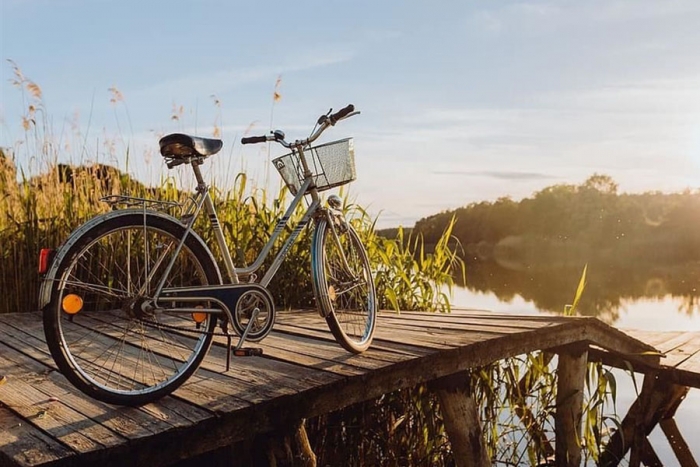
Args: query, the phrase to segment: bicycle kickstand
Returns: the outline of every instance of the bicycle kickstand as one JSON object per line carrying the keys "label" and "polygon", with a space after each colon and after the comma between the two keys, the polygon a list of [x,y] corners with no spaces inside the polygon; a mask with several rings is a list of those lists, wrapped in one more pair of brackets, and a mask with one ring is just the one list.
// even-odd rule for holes
{"label": "bicycle kickstand", "polygon": [[230,334],[227,334],[227,350],[228,348],[226,363],[226,372],[228,372],[230,368],[230,364],[231,354],[238,357],[251,356],[262,356],[263,352],[262,348],[244,348],[242,347],[260,312],[260,309],[256,307],[252,313],[248,323],[235,348],[232,345],[232,339]]}

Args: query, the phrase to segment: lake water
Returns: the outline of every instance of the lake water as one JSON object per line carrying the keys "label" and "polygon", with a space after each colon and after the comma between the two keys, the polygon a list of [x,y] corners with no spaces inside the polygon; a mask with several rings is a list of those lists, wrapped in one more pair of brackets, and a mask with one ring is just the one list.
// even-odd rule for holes
{"label": "lake water", "polygon": [[[588,282],[580,302],[582,314],[596,316],[609,324],[621,329],[628,328],[663,331],[700,331],[700,307],[697,293],[687,274],[670,275],[667,268],[658,268],[645,272],[643,267],[626,271],[614,271],[596,275],[588,270]],[[507,270],[491,265],[468,265],[466,286],[454,288],[451,301],[455,308],[481,309],[497,312],[517,314],[551,315],[563,311],[565,305],[572,302],[582,271],[517,271]],[[700,418],[700,390],[692,388],[678,410],[675,419],[696,460],[700,460],[700,431],[696,428]],[[636,397],[635,387],[630,374],[617,369],[615,373],[618,386],[617,412],[622,418]],[[679,465],[663,432],[657,427],[648,438],[664,465]],[[643,377],[637,374],[637,387],[641,389]],[[606,285],[610,283],[621,284],[616,291]]]}

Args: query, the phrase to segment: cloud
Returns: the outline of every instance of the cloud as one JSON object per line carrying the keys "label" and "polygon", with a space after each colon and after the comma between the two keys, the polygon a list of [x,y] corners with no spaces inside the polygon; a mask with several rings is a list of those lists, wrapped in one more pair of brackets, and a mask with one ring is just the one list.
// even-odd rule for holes
{"label": "cloud", "polygon": [[700,74],[690,73],[671,78],[613,82],[594,88],[551,93],[543,97],[543,101],[550,105],[607,114],[611,113],[637,115],[641,113],[657,116],[661,114],[696,114],[700,101]]}
{"label": "cloud", "polygon": [[525,180],[529,181],[534,180],[545,180],[559,178],[556,176],[542,173],[517,171],[465,171],[458,170],[454,171],[433,171],[432,174],[437,175],[460,176],[486,177],[504,180]]}
{"label": "cloud", "polygon": [[672,0],[661,2],[654,0],[595,0],[587,2],[562,2],[558,0],[541,0],[524,3],[520,2],[513,3],[497,2],[492,3],[490,8],[478,10],[469,17],[473,24],[481,24],[484,29],[499,32],[505,28],[524,26],[531,26],[534,22],[547,27],[562,28],[588,21],[604,23],[615,23],[649,19],[657,21],[662,17],[684,16],[700,12],[700,3],[696,1],[680,0]]}
{"label": "cloud", "polygon": [[286,55],[282,62],[277,64],[252,67],[230,69],[211,73],[202,73],[185,76],[155,84],[155,85],[136,91],[140,95],[166,94],[172,96],[181,96],[189,90],[194,89],[201,91],[221,93],[234,87],[260,81],[270,81],[281,74],[308,70],[350,61],[354,58],[355,52],[352,47],[336,44],[331,47],[325,47],[319,50],[308,50]]}
{"label": "cloud", "polygon": [[504,26],[503,21],[491,12],[483,10],[474,13],[469,19],[469,27],[475,31],[479,31],[488,36],[498,36],[502,31]]}

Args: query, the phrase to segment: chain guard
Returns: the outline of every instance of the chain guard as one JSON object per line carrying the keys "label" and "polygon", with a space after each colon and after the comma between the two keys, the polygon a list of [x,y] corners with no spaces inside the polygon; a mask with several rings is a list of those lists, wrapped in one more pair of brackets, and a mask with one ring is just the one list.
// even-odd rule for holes
{"label": "chain guard", "polygon": [[[218,285],[197,287],[171,288],[163,291],[162,298],[165,299],[178,297],[184,301],[204,300],[208,299],[220,307],[225,315],[224,326],[228,323],[233,324],[234,331],[240,336],[246,326],[241,326],[243,311],[246,306],[247,297],[255,297],[255,302],[264,305],[264,309],[260,311],[265,313],[265,322],[262,328],[246,338],[251,341],[258,341],[265,337],[271,329],[275,319],[275,313],[274,302],[268,290],[259,284],[251,283],[240,284]],[[230,334],[226,331],[224,335]],[[243,303],[240,301],[243,296]],[[165,302],[169,300],[161,300]]]}

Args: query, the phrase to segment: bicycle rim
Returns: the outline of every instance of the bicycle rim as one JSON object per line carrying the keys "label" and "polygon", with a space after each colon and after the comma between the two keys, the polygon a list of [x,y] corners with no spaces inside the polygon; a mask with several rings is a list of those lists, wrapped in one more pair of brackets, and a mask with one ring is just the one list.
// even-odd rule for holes
{"label": "bicycle rim", "polygon": [[[62,370],[80,389],[94,397],[108,402],[128,405],[144,403],[174,390],[197,368],[210,346],[216,319],[215,315],[204,313],[153,312],[144,307],[175,253],[183,229],[170,221],[151,217],[144,227],[143,217],[138,216],[130,220],[118,218],[108,221],[96,232],[91,232],[73,246],[74,254],[66,255],[69,259],[58,275],[58,287],[51,312],[54,320],[51,334],[57,341],[52,352]],[[204,285],[216,282],[215,266],[198,259],[191,242],[186,242],[177,257],[165,284],[166,288]],[[194,308],[210,306],[206,302],[185,305]],[[174,309],[178,304],[168,303]]]}
{"label": "bicycle rim", "polygon": [[332,226],[323,220],[319,225],[316,234],[320,238],[315,238],[314,279],[314,287],[318,301],[331,331],[338,342],[348,351],[358,353],[367,349],[371,342],[376,322],[377,305],[374,285],[369,264],[365,250],[353,228],[349,225],[335,229],[339,241],[336,242]]}

